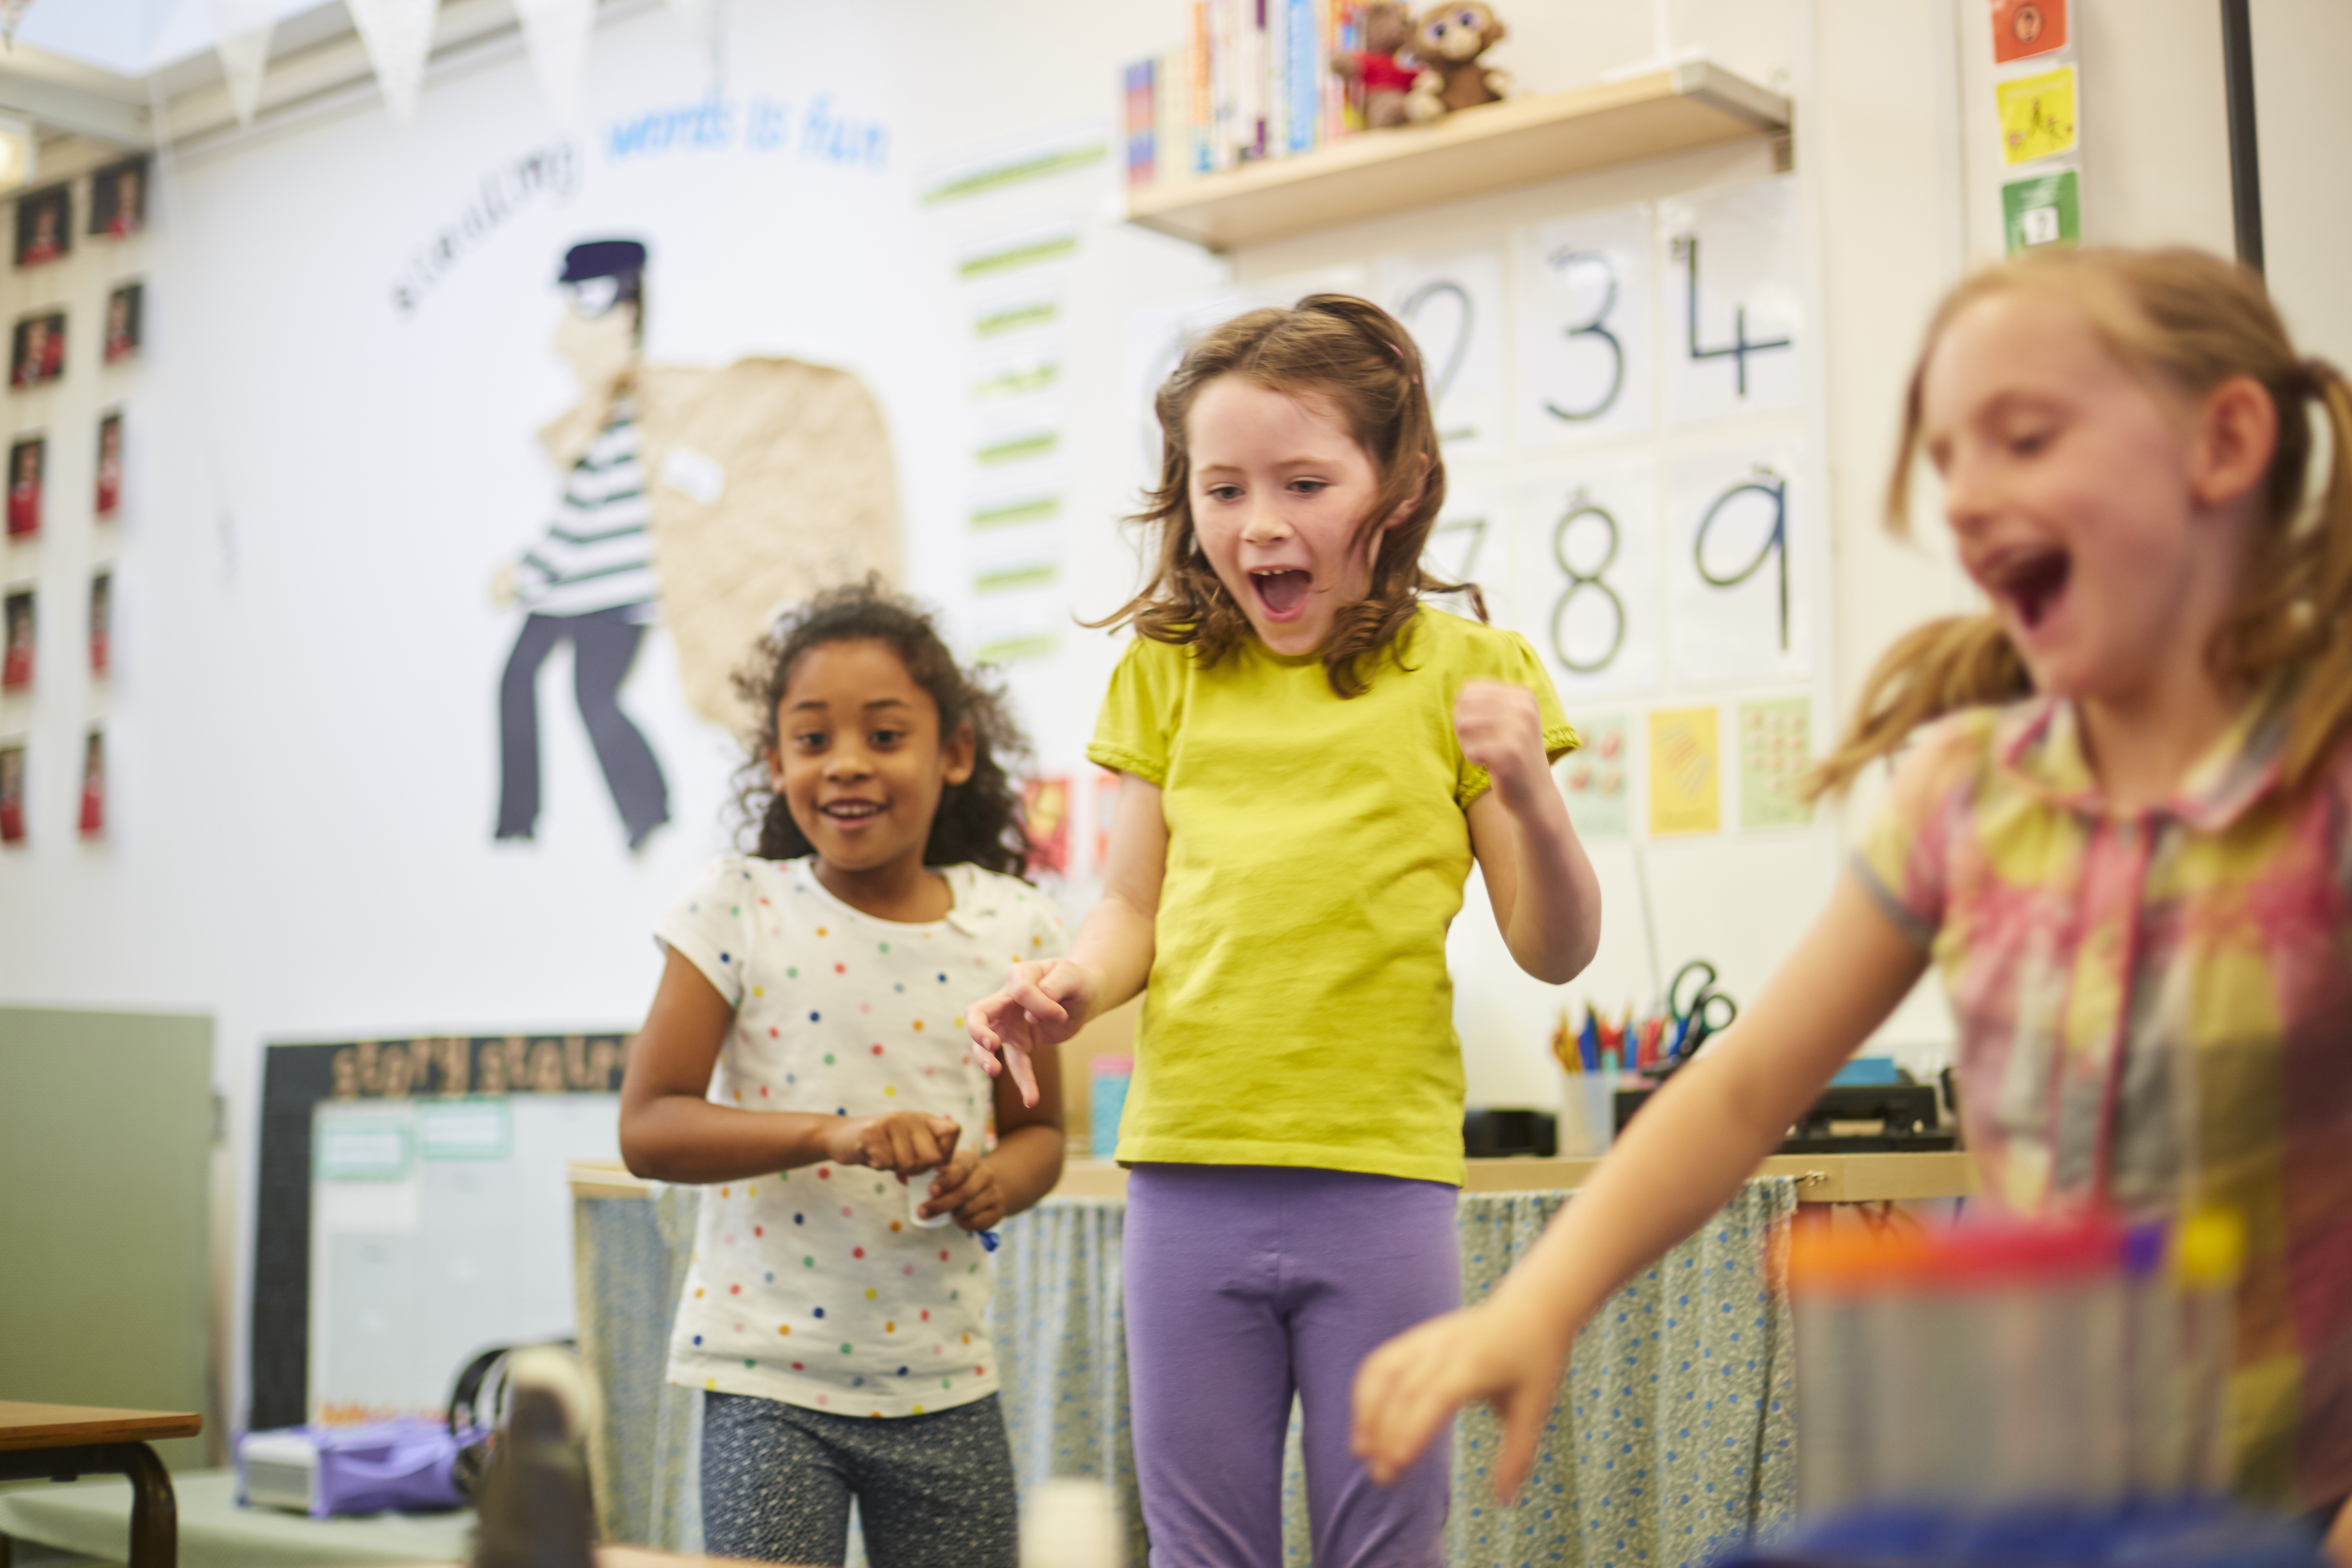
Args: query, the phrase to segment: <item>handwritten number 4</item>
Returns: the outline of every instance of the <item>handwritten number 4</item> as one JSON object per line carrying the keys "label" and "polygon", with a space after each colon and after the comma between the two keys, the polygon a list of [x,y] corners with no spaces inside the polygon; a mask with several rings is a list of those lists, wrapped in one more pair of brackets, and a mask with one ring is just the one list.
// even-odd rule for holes
{"label": "handwritten number 4", "polygon": [[1699,342],[1699,237],[1695,234],[1676,237],[1673,242],[1675,255],[1685,264],[1686,339],[1688,359],[1698,362],[1728,357],[1734,361],[1737,395],[1743,399],[1748,395],[1748,354],[1793,346],[1790,339],[1750,341],[1746,336],[1744,304],[1734,306],[1734,339],[1728,347],[1702,348]]}

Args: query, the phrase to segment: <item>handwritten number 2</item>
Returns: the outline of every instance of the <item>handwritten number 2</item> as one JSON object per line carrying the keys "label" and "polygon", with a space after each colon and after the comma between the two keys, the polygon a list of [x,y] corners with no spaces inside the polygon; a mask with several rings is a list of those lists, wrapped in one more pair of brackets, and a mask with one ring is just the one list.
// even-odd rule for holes
{"label": "handwritten number 2", "polygon": [[[1769,557],[1777,560],[1779,640],[1784,653],[1789,647],[1790,624],[1786,480],[1762,468],[1757,478],[1729,488],[1710,504],[1697,528],[1693,547],[1694,562],[1700,578],[1710,585],[1729,590],[1754,576]],[[1710,531],[1731,503],[1748,493],[1767,497],[1771,506],[1771,525],[1752,560],[1728,575],[1717,574],[1708,565],[1706,548]]]}
{"label": "handwritten number 2", "polygon": [[1554,254],[1549,260],[1553,272],[1563,276],[1580,264],[1599,266],[1606,279],[1606,288],[1599,305],[1584,321],[1562,329],[1569,339],[1591,338],[1607,345],[1612,364],[1606,391],[1589,406],[1579,409],[1565,408],[1548,398],[1542,404],[1547,412],[1564,421],[1578,422],[1596,418],[1612,407],[1622,389],[1625,369],[1624,349],[1618,339],[1604,323],[1618,300],[1619,286],[1615,269],[1606,255],[1601,252],[1564,250]]}
{"label": "handwritten number 2", "polygon": [[[1613,589],[1602,580],[1602,574],[1613,562],[1620,542],[1619,525],[1611,511],[1587,500],[1580,491],[1555,528],[1554,556],[1569,584],[1555,603],[1549,627],[1553,649],[1563,669],[1579,674],[1592,674],[1608,668],[1622,647],[1627,628],[1624,605]],[[1564,623],[1572,602],[1588,590],[1598,593],[1610,607],[1612,627],[1609,641],[1596,658],[1580,659],[1570,651]],[[1603,528],[1607,541],[1602,555],[1589,572],[1580,570],[1570,559],[1570,534],[1581,521]]]}

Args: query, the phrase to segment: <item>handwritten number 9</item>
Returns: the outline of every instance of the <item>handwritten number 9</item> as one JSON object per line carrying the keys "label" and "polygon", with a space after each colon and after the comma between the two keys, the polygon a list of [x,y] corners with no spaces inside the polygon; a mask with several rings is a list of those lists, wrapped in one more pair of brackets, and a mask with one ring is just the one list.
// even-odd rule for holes
{"label": "handwritten number 9", "polygon": [[[1549,627],[1553,649],[1563,669],[1579,674],[1592,674],[1608,668],[1622,647],[1627,628],[1624,604],[1601,576],[1613,562],[1620,542],[1619,525],[1612,513],[1579,494],[1555,528],[1554,557],[1570,584],[1556,601]],[[1609,606],[1612,628],[1607,644],[1596,658],[1580,659],[1570,651],[1564,624],[1572,603],[1587,590],[1599,594]],[[1570,559],[1570,535],[1579,523],[1589,521],[1605,531],[1607,544],[1601,557],[1589,572],[1579,569]]]}
{"label": "handwritten number 9", "polygon": [[[1694,563],[1701,579],[1710,585],[1729,590],[1754,576],[1769,558],[1776,559],[1780,647],[1785,652],[1789,647],[1790,626],[1786,480],[1766,470],[1759,469],[1759,477],[1727,489],[1708,506],[1696,530],[1693,549]],[[1729,574],[1717,574],[1707,563],[1708,533],[1736,500],[1748,494],[1763,496],[1770,502],[1771,525],[1756,552],[1747,563]]]}
{"label": "handwritten number 9", "polygon": [[1603,323],[1619,299],[1619,282],[1613,265],[1602,252],[1565,250],[1549,258],[1550,270],[1563,278],[1580,266],[1599,267],[1607,283],[1600,303],[1583,321],[1562,329],[1569,339],[1591,338],[1607,345],[1611,364],[1607,388],[1596,401],[1582,408],[1565,408],[1548,398],[1542,404],[1547,412],[1564,421],[1578,422],[1595,418],[1610,410],[1622,391],[1625,374],[1625,356],[1621,342]]}

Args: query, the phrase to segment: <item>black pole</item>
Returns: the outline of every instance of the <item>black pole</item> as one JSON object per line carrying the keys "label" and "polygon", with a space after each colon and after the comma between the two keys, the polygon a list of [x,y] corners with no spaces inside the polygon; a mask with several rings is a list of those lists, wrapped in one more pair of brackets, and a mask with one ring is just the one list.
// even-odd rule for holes
{"label": "black pole", "polygon": [[2223,49],[2236,251],[2238,260],[2259,273],[2264,270],[2264,250],[2256,121],[2256,105],[2249,0],[2221,0]]}

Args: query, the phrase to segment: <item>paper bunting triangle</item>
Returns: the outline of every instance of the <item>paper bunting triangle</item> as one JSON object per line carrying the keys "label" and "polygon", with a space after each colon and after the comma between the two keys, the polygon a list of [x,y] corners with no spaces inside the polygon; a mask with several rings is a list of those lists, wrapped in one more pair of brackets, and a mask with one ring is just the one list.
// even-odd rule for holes
{"label": "paper bunting triangle", "polygon": [[593,26],[594,0],[514,0],[530,61],[543,97],[559,125],[574,126],[580,119],[589,39]]}
{"label": "paper bunting triangle", "polygon": [[347,0],[348,8],[360,34],[388,109],[395,121],[404,123],[413,116],[430,52],[438,0]]}

